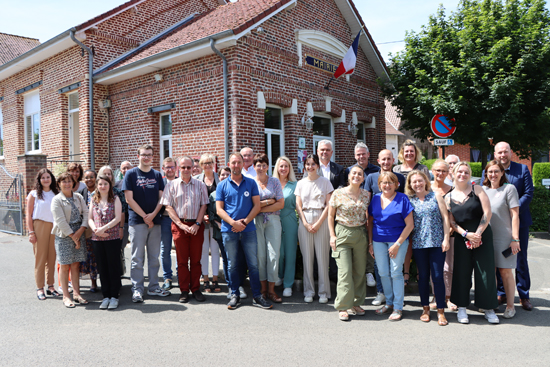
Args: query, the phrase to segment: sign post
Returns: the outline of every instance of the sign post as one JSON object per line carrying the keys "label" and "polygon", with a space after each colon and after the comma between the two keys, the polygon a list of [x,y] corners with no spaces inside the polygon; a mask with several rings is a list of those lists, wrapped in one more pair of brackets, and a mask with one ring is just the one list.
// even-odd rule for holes
{"label": "sign post", "polygon": [[448,139],[456,130],[456,126],[453,126],[454,122],[454,119],[450,119],[446,116],[440,114],[436,114],[432,119],[430,123],[431,129],[434,135],[443,139],[435,139],[435,146],[442,146],[442,150],[443,160],[445,157],[445,146],[454,145],[454,139]]}

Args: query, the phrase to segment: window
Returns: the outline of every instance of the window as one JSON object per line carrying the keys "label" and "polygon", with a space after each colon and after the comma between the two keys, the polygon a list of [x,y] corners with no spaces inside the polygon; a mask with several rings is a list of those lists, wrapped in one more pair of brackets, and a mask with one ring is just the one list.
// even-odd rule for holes
{"label": "window", "polygon": [[68,94],[68,106],[69,128],[69,149],[70,159],[76,160],[80,160],[78,155],[80,154],[79,117],[79,92]]}
{"label": "window", "polygon": [[333,150],[333,154],[330,161],[334,161],[335,154],[334,153],[335,147],[333,135],[333,126],[331,118],[323,116],[314,116],[312,119],[314,123],[313,126],[313,152],[311,153],[317,154],[317,149],[318,143],[322,140],[329,140],[332,142]]}
{"label": "window", "polygon": [[265,139],[265,147],[270,164],[269,171],[269,175],[271,175],[275,164],[278,157],[284,155],[283,122],[283,115],[281,109],[271,107],[267,107],[264,111]]}
{"label": "window", "polygon": [[160,114],[160,142],[161,150],[160,148],[161,156],[160,158],[161,164],[164,159],[168,157],[172,157],[172,128],[171,113]]}
{"label": "window", "polygon": [[365,142],[365,132],[364,123],[360,122],[357,125],[357,130],[358,128],[357,135],[357,140],[363,142]]}
{"label": "window", "polygon": [[33,153],[40,152],[41,147],[40,144],[40,103],[39,92],[35,91],[24,96],[25,133],[25,151],[28,153]]}
{"label": "window", "polygon": [[0,107],[0,157],[3,157],[4,155],[4,149],[3,142],[4,138],[3,133],[3,117],[2,110]]}
{"label": "window", "polygon": [[[481,162],[482,160],[482,158],[480,150],[476,149],[470,149],[470,162]],[[487,156],[487,161],[494,159],[494,155],[493,153],[489,153]]]}

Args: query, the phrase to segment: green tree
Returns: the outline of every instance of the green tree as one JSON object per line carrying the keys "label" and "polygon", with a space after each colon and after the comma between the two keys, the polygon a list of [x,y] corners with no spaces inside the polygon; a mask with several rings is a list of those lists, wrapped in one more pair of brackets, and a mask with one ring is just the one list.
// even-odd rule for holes
{"label": "green tree", "polygon": [[492,152],[491,137],[495,143],[502,140],[509,142],[513,150],[522,157],[548,150],[550,134],[550,16],[543,0],[461,0],[457,10],[447,17],[442,5],[419,33],[407,32],[405,49],[393,57],[388,66],[392,83],[380,82],[383,93],[400,112],[406,129],[412,130],[416,137],[424,140],[432,136],[429,122],[435,114],[442,114],[455,119],[457,129],[453,137],[459,144],[470,144],[472,148],[487,152]]}

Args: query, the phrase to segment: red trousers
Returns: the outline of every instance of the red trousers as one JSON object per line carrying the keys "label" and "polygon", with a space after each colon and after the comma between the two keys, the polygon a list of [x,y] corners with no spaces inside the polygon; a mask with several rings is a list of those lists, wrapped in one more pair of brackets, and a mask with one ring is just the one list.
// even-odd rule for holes
{"label": "red trousers", "polygon": [[181,292],[194,292],[200,290],[201,262],[202,250],[204,235],[204,224],[202,224],[198,230],[196,235],[189,234],[181,229],[173,222],[171,228],[174,243],[176,249],[178,280]]}

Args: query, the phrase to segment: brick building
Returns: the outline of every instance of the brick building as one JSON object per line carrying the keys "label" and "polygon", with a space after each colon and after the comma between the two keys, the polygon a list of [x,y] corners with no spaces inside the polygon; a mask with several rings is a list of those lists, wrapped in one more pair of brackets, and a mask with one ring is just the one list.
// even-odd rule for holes
{"label": "brick building", "polygon": [[[4,149],[0,160],[10,172],[18,172],[26,166],[30,167],[53,156],[80,158],[88,168],[94,163],[96,169],[107,163],[117,167],[123,159],[136,162],[138,145],[150,143],[157,149],[153,165],[158,169],[164,156],[198,155],[208,152],[215,155],[218,165],[225,163],[227,153],[248,145],[258,152],[267,152],[272,162],[280,155],[285,154],[297,165],[299,155],[312,152],[319,139],[331,139],[334,143],[335,161],[346,166],[353,163],[353,146],[361,139],[372,149],[371,162],[386,144],[385,129],[385,106],[375,79],[388,79],[384,62],[351,0],[241,0],[234,2],[218,0],[131,0],[59,35],[0,65],[0,123],[3,129]],[[362,28],[355,74],[331,82],[329,91],[324,88],[355,36]],[[89,77],[93,80],[93,135],[90,127]],[[80,45],[89,49],[93,57],[93,72],[90,76],[88,53]]]}

